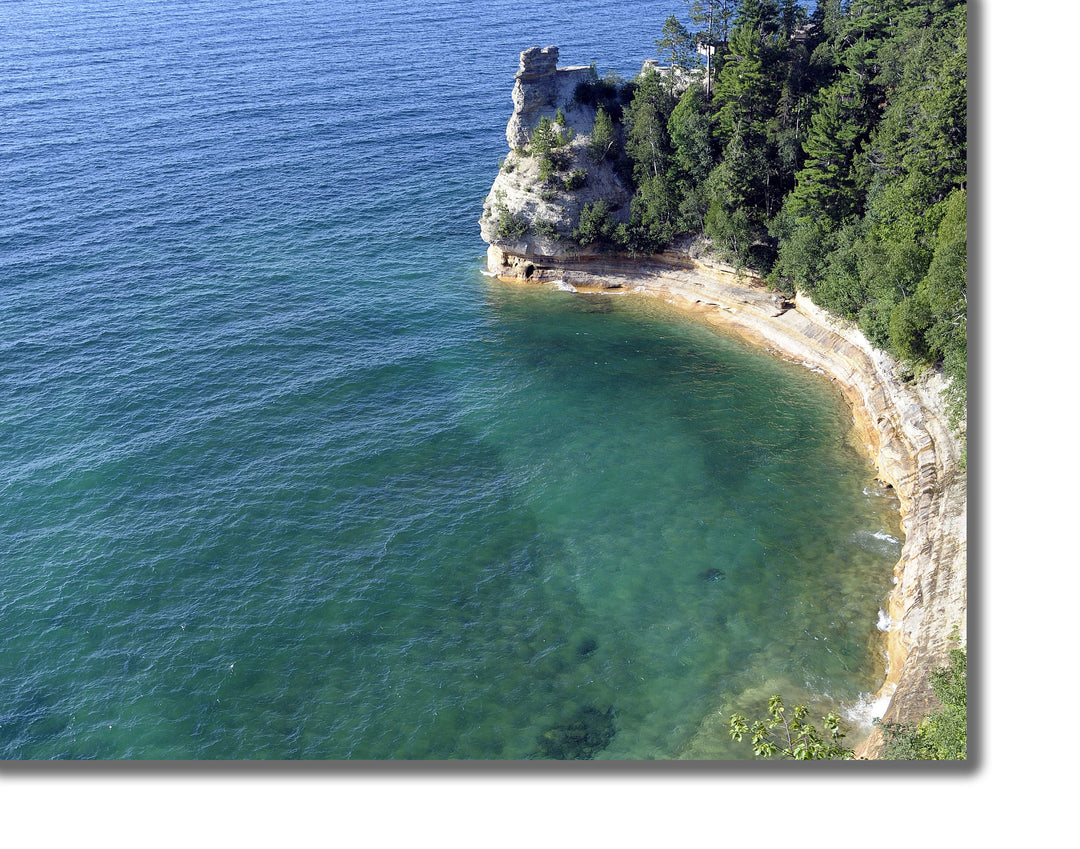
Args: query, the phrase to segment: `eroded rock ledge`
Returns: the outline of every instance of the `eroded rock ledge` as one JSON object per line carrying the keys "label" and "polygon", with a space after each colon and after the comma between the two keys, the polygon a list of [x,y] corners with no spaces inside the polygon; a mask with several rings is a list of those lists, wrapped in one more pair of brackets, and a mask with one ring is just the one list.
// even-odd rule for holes
{"label": "eroded rock ledge", "polygon": [[[687,308],[786,359],[823,370],[833,380],[852,407],[854,426],[884,482],[894,487],[901,503],[905,540],[900,561],[895,566],[895,588],[890,598],[887,678],[878,696],[890,698],[884,722],[915,723],[938,705],[927,674],[946,665],[954,628],[966,644],[966,475],[960,465],[960,446],[949,426],[942,397],[944,382],[940,374],[930,374],[910,383],[890,356],[874,349],[857,329],[836,319],[802,296],[789,301],[768,290],[762,281],[682,250],[648,258],[518,255],[492,244],[488,251],[488,271],[503,280],[558,284],[581,291],[627,290],[660,297]],[[859,755],[874,758],[883,742],[877,730],[860,746]]]}

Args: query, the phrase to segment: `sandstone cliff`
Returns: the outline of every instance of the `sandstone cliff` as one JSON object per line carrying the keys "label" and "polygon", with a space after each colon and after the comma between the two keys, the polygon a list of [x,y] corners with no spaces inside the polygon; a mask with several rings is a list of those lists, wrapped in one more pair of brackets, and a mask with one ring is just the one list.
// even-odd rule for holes
{"label": "sandstone cliff", "polygon": [[[585,256],[595,252],[576,246],[572,236],[585,206],[598,200],[606,203],[616,220],[628,220],[632,191],[622,182],[611,160],[594,161],[587,150],[597,111],[596,107],[580,101],[576,96],[580,85],[596,81],[591,67],[557,68],[558,47],[534,48],[522,52],[512,95],[514,108],[505,133],[510,148],[484,204],[480,224],[483,240],[522,260],[522,269],[533,256],[541,261],[573,255]],[[542,179],[540,159],[529,151],[529,143],[542,118],[554,121],[561,114],[560,132],[566,140],[563,166],[547,180]]]}
{"label": "sandstone cliff", "polygon": [[[488,243],[488,271],[503,279],[554,283],[582,290],[624,289],[662,297],[696,311],[707,320],[732,330],[775,354],[826,372],[852,406],[853,424],[884,482],[894,487],[901,503],[905,538],[901,559],[895,566],[895,588],[890,598],[887,677],[878,696],[890,698],[882,721],[915,723],[938,705],[927,675],[947,664],[954,629],[965,644],[967,623],[966,540],[966,477],[961,464],[961,447],[949,424],[942,397],[943,377],[933,372],[913,381],[891,357],[873,348],[857,328],[835,318],[800,295],[791,301],[769,291],[761,280],[684,249],[646,258],[584,253],[563,242],[500,238],[482,223],[482,235]],[[544,215],[548,209],[530,202],[529,172],[522,168],[514,185],[521,215]],[[877,730],[860,747],[861,755],[874,758],[882,742]],[[509,195],[510,181],[500,173],[485,205],[485,211],[499,187]],[[516,108],[511,123],[523,121]]]}
{"label": "sandstone cliff", "polygon": [[558,109],[563,109],[571,129],[580,132],[590,132],[595,112],[576,102],[574,97],[577,85],[592,78],[589,66],[558,68],[559,49],[553,45],[545,48],[534,47],[522,52],[511,97],[515,108],[507,126],[506,137],[511,150],[526,147],[541,117],[555,118]]}

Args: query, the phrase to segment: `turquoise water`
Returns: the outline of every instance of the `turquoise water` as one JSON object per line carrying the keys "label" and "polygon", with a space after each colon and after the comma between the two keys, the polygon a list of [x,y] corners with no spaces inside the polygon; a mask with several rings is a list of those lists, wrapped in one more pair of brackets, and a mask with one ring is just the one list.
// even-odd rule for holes
{"label": "turquoise water", "polygon": [[501,155],[518,50],[557,42],[565,62],[634,73],[676,3],[643,2],[631,21],[620,3],[304,3],[42,2],[0,4],[0,110],[0,475],[0,756],[7,758],[309,758],[746,757],[715,731],[718,712],[750,708],[770,688],[850,709],[883,681],[879,618],[900,546],[895,503],[848,440],[849,413],[826,379],[756,352],[657,303],[508,286],[485,277],[477,219]]}

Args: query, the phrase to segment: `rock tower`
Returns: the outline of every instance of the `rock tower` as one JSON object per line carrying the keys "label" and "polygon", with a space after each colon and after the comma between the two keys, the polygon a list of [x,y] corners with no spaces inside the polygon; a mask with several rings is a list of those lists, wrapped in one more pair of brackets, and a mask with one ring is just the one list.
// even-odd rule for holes
{"label": "rock tower", "polygon": [[592,128],[591,122],[595,113],[584,115],[585,110],[575,109],[574,94],[578,84],[590,80],[591,70],[588,66],[558,68],[559,48],[555,46],[532,47],[520,53],[519,69],[516,75],[512,95],[514,111],[507,127],[506,138],[511,149],[517,149],[527,144],[532,132],[542,117],[554,118],[558,109],[563,108],[569,125],[577,132],[589,132]]}

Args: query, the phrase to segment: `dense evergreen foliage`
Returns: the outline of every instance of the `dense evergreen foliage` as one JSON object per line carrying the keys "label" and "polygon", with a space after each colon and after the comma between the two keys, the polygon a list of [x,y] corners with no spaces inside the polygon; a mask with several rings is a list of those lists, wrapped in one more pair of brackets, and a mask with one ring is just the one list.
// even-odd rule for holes
{"label": "dense evergreen foliage", "polygon": [[[811,10],[796,0],[688,0],[689,26],[671,15],[656,42],[661,56],[674,70],[648,70],[629,83],[600,82],[579,95],[606,106],[594,155],[618,160],[636,190],[628,224],[617,226],[596,208],[575,234],[582,245],[602,241],[635,254],[656,252],[682,238],[704,238],[722,259],[765,275],[771,285],[789,294],[801,291],[832,312],[854,320],[872,342],[916,368],[939,363],[950,378],[956,424],[966,416],[966,4],[961,0],[818,0]],[[624,142],[616,153],[610,139],[617,133]]]}

